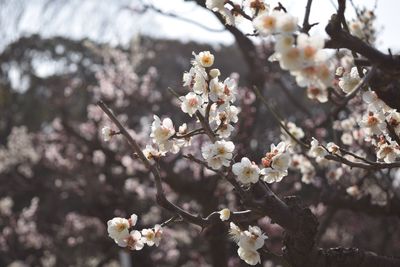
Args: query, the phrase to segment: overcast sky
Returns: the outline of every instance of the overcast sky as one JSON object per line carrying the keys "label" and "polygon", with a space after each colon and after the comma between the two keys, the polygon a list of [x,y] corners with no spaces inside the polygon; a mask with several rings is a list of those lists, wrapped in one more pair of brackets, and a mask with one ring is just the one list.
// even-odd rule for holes
{"label": "overcast sky", "polygon": [[[164,37],[186,41],[194,40],[199,42],[216,44],[218,43],[229,44],[233,42],[232,36],[227,32],[211,32],[181,21],[151,12],[144,15],[134,14],[123,7],[139,5],[137,0],[13,0],[0,0],[0,48],[22,35],[28,35],[34,33],[40,33],[45,36],[61,35],[79,39],[87,37],[99,41],[114,44],[127,44],[132,37],[139,32],[145,34],[158,37]],[[382,29],[377,42],[378,47],[383,50],[390,48],[400,51],[400,41],[398,37],[400,19],[397,18],[400,5],[400,0],[380,0],[377,5],[377,26]],[[194,20],[210,28],[222,30],[222,26],[210,12],[193,3],[180,0],[143,0],[168,12],[172,12],[184,17]],[[323,29],[331,15],[335,12],[336,0],[315,0],[312,7],[310,22],[321,22],[314,30],[324,35]],[[304,10],[307,0],[280,0],[290,13],[298,16],[301,21],[304,14]],[[375,5],[375,0],[353,0],[356,5],[371,7]],[[354,16],[349,2],[346,16],[350,18]],[[269,1],[272,7],[279,1]]]}

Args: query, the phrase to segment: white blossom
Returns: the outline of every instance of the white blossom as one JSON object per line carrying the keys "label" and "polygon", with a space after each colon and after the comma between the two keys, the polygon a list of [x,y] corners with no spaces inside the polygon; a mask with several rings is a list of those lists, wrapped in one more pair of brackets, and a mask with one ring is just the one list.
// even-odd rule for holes
{"label": "white blossom", "polygon": [[315,175],[315,169],[314,167],[308,159],[304,156],[299,154],[295,154],[292,158],[291,165],[292,168],[299,169],[302,175],[301,181],[306,184],[307,184],[311,183]]}
{"label": "white blossom", "polygon": [[357,197],[361,194],[360,189],[359,190],[358,186],[354,185],[356,186],[351,186],[346,189],[346,191],[350,196]]}
{"label": "white blossom", "polygon": [[284,34],[286,35],[278,35],[276,36],[276,40],[274,46],[275,51],[278,53],[282,53],[287,51],[291,48],[293,47],[295,39],[294,38],[292,35],[288,35]]}
{"label": "white blossom", "polygon": [[398,145],[394,143],[389,144],[385,142],[384,143],[379,145],[378,147],[377,156],[378,159],[382,160],[387,163],[392,163],[396,161],[396,160],[400,155],[400,151]]}
{"label": "white blossom", "polygon": [[127,239],[129,235],[129,231],[128,230],[130,226],[129,220],[124,218],[116,217],[107,222],[107,230],[110,237],[113,238],[116,243],[120,246],[125,247],[126,245],[126,239]]}
{"label": "white blossom", "polygon": [[232,222],[230,222],[230,226],[229,233],[230,238],[237,243],[238,243],[240,239],[242,234],[242,230],[235,224]]}
{"label": "white blossom", "polygon": [[359,76],[358,71],[356,67],[353,67],[350,72],[345,72],[343,76],[340,78],[339,79],[339,84],[338,82],[339,87],[344,91],[342,92],[348,93],[352,92],[361,80]]}
{"label": "white blossom", "polygon": [[115,136],[115,131],[110,128],[111,127],[105,126],[101,129],[102,137],[103,135],[103,140],[107,142],[108,140],[109,142],[114,134]]}
{"label": "white blossom", "polygon": [[283,13],[275,10],[270,13],[266,12],[262,13],[253,20],[253,24],[256,30],[263,36],[267,36],[272,34],[276,32],[277,30],[278,17]]}
{"label": "white blossom", "polygon": [[143,149],[143,153],[148,160],[152,163],[154,163],[154,159],[160,158],[161,156],[165,156],[165,152],[162,152],[155,148],[151,145],[146,145],[145,149]]}
{"label": "white blossom", "polygon": [[128,220],[129,222],[129,226],[132,227],[136,225],[138,218],[139,217],[135,214],[132,214]]}
{"label": "white blossom", "polygon": [[280,67],[285,70],[297,70],[301,69],[302,66],[303,68],[303,61],[301,51],[298,47],[291,47],[287,49],[276,55],[278,60],[279,60]]}
{"label": "white blossom", "polygon": [[217,133],[219,137],[224,138],[228,138],[231,134],[234,129],[234,127],[232,125],[225,123],[224,124],[218,127],[218,129]]}
{"label": "white blossom", "polygon": [[233,164],[232,168],[232,172],[237,176],[239,181],[244,184],[256,183],[258,181],[259,177],[260,170],[258,166],[250,161],[247,157],[243,157],[240,163],[237,163]]}
{"label": "white blossom", "polygon": [[390,110],[386,116],[386,119],[388,123],[394,130],[397,135],[400,135],[400,113],[395,110]]}
{"label": "white blossom", "polygon": [[154,115],[154,120],[151,127],[151,132],[150,136],[153,140],[153,142],[159,146],[160,152],[165,152],[169,151],[173,153],[177,153],[179,150],[179,148],[173,140],[169,140],[175,133],[175,131],[172,120],[170,118],[166,118],[161,122],[160,118],[158,116]]}
{"label": "white blossom", "polygon": [[[304,132],[300,127],[296,126],[296,124],[292,122],[288,122],[286,125],[286,127],[290,134],[298,140],[300,140],[305,136]],[[295,140],[282,128],[281,127],[282,136],[281,134],[281,139],[286,142],[293,146],[298,144],[297,143],[296,140]]]}
{"label": "white blossom", "polygon": [[359,124],[363,129],[367,135],[378,135],[382,133],[382,132],[386,127],[385,118],[382,112],[373,112],[371,111],[367,113],[369,114],[365,114]]}
{"label": "white blossom", "polygon": [[319,143],[314,137],[313,140],[311,142],[311,146],[309,151],[309,155],[314,158],[324,158],[328,153]]}
{"label": "white blossom", "polygon": [[260,171],[263,180],[268,183],[279,182],[288,174],[287,169],[286,171],[282,171],[270,168],[265,168]]}
{"label": "white blossom", "polygon": [[238,254],[240,258],[250,265],[255,265],[262,262],[261,261],[260,254],[255,250],[247,250],[241,247],[239,247],[238,250]]}
{"label": "white blossom", "polygon": [[215,78],[221,75],[220,70],[216,68],[212,69],[211,69],[209,73],[212,78]]}
{"label": "white blossom", "polygon": [[126,240],[126,246],[131,250],[141,250],[144,246],[143,238],[142,237],[140,232],[136,230],[132,230],[134,231],[131,231],[127,239]]}
{"label": "white blossom", "polygon": [[199,96],[196,94],[192,92],[189,92],[187,95],[179,98],[182,102],[181,104],[181,108],[184,113],[188,113],[191,116],[200,108],[203,103],[203,99]]}
{"label": "white blossom", "polygon": [[368,104],[368,110],[371,110],[376,112],[381,111],[385,111],[387,108],[386,104],[380,99],[378,98],[377,94],[373,91],[367,91],[362,94],[362,98],[365,103]]}
{"label": "white blossom", "polygon": [[301,51],[302,56],[303,60],[305,60],[306,63],[310,63],[314,62],[315,58],[324,46],[324,38],[321,36],[316,35],[312,35],[310,36],[304,33],[300,33],[297,37],[297,46]]}
{"label": "white blossom", "polygon": [[231,213],[231,211],[229,209],[225,208],[226,209],[221,209],[223,210],[219,211],[221,221],[225,221],[229,220]]}
{"label": "white blossom", "polygon": [[327,89],[323,87],[322,88],[316,87],[312,87],[312,86],[307,88],[307,94],[308,98],[314,100],[314,99],[320,102],[321,103],[326,103],[328,100],[328,91]]}
{"label": "white blossom", "polygon": [[282,180],[282,178],[288,174],[287,170],[289,167],[291,159],[287,150],[289,146],[285,142],[281,142],[276,146],[271,144],[270,152],[266,153],[265,157],[262,158],[262,165],[265,167],[259,173],[264,176],[261,178],[268,183],[278,182]]}
{"label": "white blossom", "polygon": [[223,166],[229,166],[231,160],[233,155],[232,154],[234,149],[234,145],[233,142],[229,141],[222,140],[220,141],[216,141],[215,143],[206,145],[202,147],[202,154],[203,158],[207,161],[207,163],[211,168],[215,169],[219,169]]}
{"label": "white blossom", "polygon": [[12,212],[12,208],[14,203],[12,198],[8,196],[7,197],[1,198],[0,201],[0,215],[7,215],[5,216],[11,215]]}
{"label": "white blossom", "polygon": [[149,246],[153,246],[154,245],[158,246],[162,237],[162,235],[163,231],[161,226],[157,224],[158,225],[155,225],[154,229],[143,229],[141,233],[142,233],[142,238],[143,242]]}
{"label": "white blossom", "polygon": [[211,79],[210,83],[209,84],[209,97],[213,102],[217,102],[220,99],[222,99],[224,92],[224,85],[221,81],[220,83],[217,76],[216,78]]}
{"label": "white blossom", "polygon": [[351,33],[359,38],[363,39],[365,36],[363,30],[363,24],[362,22],[357,20],[358,21],[351,21],[349,24],[349,29]]}
{"label": "white blossom", "polygon": [[352,145],[354,141],[352,134],[348,132],[344,132],[341,136],[341,140],[343,144],[348,145]]}
{"label": "white blossom", "polygon": [[200,52],[197,56],[194,52],[193,54],[195,57],[195,62],[201,66],[204,67],[210,67],[213,65],[214,61],[214,55],[212,54],[208,51],[202,51],[204,52]]}
{"label": "white blossom", "polygon": [[340,154],[340,150],[339,146],[338,146],[334,143],[333,142],[329,142],[326,146],[329,152],[335,154]]}
{"label": "white blossom", "polygon": [[257,250],[264,246],[265,239],[267,239],[267,236],[262,233],[261,229],[257,226],[249,226],[249,229],[243,232],[242,233],[240,239],[238,243],[239,246],[247,250]]}
{"label": "white blossom", "polygon": [[285,34],[291,34],[297,30],[297,24],[298,20],[297,17],[295,17],[288,13],[281,12],[281,14],[277,17],[278,19],[276,24],[276,28],[277,32]]}

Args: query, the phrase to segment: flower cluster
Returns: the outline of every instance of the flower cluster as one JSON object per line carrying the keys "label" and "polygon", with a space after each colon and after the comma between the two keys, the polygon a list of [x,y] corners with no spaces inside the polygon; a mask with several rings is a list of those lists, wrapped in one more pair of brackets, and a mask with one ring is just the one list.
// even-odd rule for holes
{"label": "flower cluster", "polygon": [[331,85],[333,78],[332,67],[324,50],[324,41],[322,37],[318,36],[310,36],[301,32],[294,38],[294,34],[298,29],[297,22],[297,18],[287,13],[280,10],[274,10],[270,12],[263,12],[254,19],[253,24],[255,28],[261,36],[268,36],[273,35],[275,38],[275,52],[269,59],[273,61],[278,60],[282,69],[290,71],[291,74],[296,77],[297,84],[302,87],[307,87],[307,94],[309,98],[316,99],[320,102],[327,102],[327,87]]}
{"label": "flower cluster", "polygon": [[262,164],[264,168],[260,172],[263,180],[268,183],[279,182],[281,181],[283,177],[287,176],[290,163],[290,157],[288,149],[288,145],[284,142],[280,142],[277,146],[271,144],[270,152],[266,153],[262,160]]}
{"label": "flower cluster", "polygon": [[349,24],[350,33],[365,41],[368,43],[372,44],[375,42],[376,38],[376,32],[373,25],[376,19],[374,12],[366,9],[363,9],[357,13],[357,19],[352,20]]}
{"label": "flower cluster", "polygon": [[295,34],[299,30],[298,23],[298,18],[279,8],[272,9],[261,0],[252,0],[244,1],[243,4],[232,4],[232,9],[227,8],[228,1],[218,0],[206,0],[206,7],[216,12],[220,13],[225,17],[228,24],[234,24],[234,16],[237,16],[250,10],[253,27],[260,36],[264,37],[275,36],[275,52],[270,59],[279,61],[281,68],[285,70],[289,70],[292,75],[296,77],[297,84],[302,87],[307,87],[307,94],[309,98],[318,100],[320,102],[327,102],[328,98],[327,87],[331,85],[334,77],[332,67],[327,55],[323,49],[324,45],[324,41],[322,37],[318,36],[310,36],[304,33]]}
{"label": "flower cluster", "polygon": [[237,225],[230,221],[230,228],[229,232],[232,240],[236,242],[239,247],[237,252],[240,258],[250,265],[255,265],[261,262],[260,254],[257,250],[264,246],[265,239],[267,239],[266,235],[262,233],[261,229],[257,226],[249,226],[248,230],[242,231]]}
{"label": "flower cluster", "polygon": [[398,143],[393,140],[389,130],[389,126],[398,137],[400,133],[400,114],[397,110],[389,108],[383,101],[378,98],[375,92],[371,91],[368,91],[363,94],[363,100],[366,105],[367,103],[367,111],[363,116],[359,122],[359,126],[362,127],[366,140],[370,140],[376,147],[377,159],[389,163],[396,161],[396,159],[400,157],[400,147]]}
{"label": "flower cluster", "polygon": [[323,49],[324,45],[324,41],[322,37],[318,36],[309,36],[305,33],[298,34],[296,39],[290,34],[281,34],[276,37],[275,49],[275,53],[271,58],[271,60],[278,60],[282,69],[290,71],[290,72],[296,79],[297,84],[302,87],[307,87],[307,94],[309,98],[318,100],[320,102],[327,102],[327,87],[332,84],[333,76],[332,67],[328,59],[327,55]]}
{"label": "flower cluster", "polygon": [[230,160],[232,159],[233,154],[234,146],[233,142],[229,141],[221,140],[222,141],[217,141],[214,143],[208,144],[202,147],[202,154],[203,158],[207,161],[208,166],[216,170],[221,168],[222,166],[226,166],[227,168],[230,164]]}
{"label": "flower cluster", "polygon": [[[214,63],[214,55],[208,51],[204,51],[197,54],[193,53],[194,57],[191,62],[192,66],[189,71],[184,73],[183,78],[183,85],[188,87],[189,91],[186,95],[179,97],[181,110],[191,116],[195,115],[198,119],[203,118],[207,125],[201,124],[202,128],[190,132],[186,123],[180,126],[177,132],[172,120],[168,118],[161,120],[158,116],[154,115],[154,120],[151,127],[151,132],[150,136],[155,147],[148,145],[143,152],[150,161],[166,154],[166,152],[178,153],[181,147],[190,145],[192,136],[206,131],[205,127],[214,135],[218,138],[228,138],[234,129],[232,123],[237,123],[240,109],[231,104],[236,100],[236,81],[230,78],[225,79],[223,82],[219,81],[220,71],[215,68],[211,68]],[[234,146],[232,142],[228,142],[224,140],[220,140],[212,144],[205,145],[202,149],[203,156],[213,169],[218,169],[224,166],[228,166],[231,159]]]}
{"label": "flower cluster", "polygon": [[288,174],[288,170],[291,161],[290,156],[289,149],[290,145],[282,141],[276,146],[273,144],[271,144],[271,151],[267,153],[261,160],[262,169],[260,169],[258,165],[250,161],[247,157],[243,157],[240,162],[236,163],[232,165],[232,172],[236,175],[238,179],[242,184],[247,185],[254,183],[257,183],[261,175],[261,179],[268,183],[279,182]]}
{"label": "flower cluster", "polygon": [[150,229],[143,229],[141,232],[137,230],[133,230],[129,231],[129,229],[135,226],[138,218],[136,214],[132,214],[129,219],[118,217],[113,218],[107,222],[107,230],[110,237],[121,247],[126,247],[132,250],[141,250],[146,243],[149,247],[154,245],[158,246],[162,238],[163,230],[161,226],[157,224],[154,228]]}

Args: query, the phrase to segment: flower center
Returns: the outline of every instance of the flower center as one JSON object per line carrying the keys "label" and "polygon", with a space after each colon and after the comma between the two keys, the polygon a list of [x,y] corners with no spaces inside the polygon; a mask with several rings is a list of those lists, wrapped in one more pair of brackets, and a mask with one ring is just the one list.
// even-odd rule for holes
{"label": "flower center", "polygon": [[311,59],[315,54],[316,53],[316,49],[313,47],[308,45],[308,47],[307,45],[304,49],[304,55],[306,59]]}
{"label": "flower center", "polygon": [[126,229],[126,225],[123,223],[118,223],[116,227],[117,231],[120,232],[121,232]]}
{"label": "flower center", "polygon": [[198,104],[198,100],[195,98],[190,98],[188,102],[191,107],[193,107],[197,105]]}
{"label": "flower center", "polygon": [[274,17],[270,16],[266,16],[263,21],[263,27],[267,29],[274,29],[276,25],[276,19]]}
{"label": "flower center", "polygon": [[372,126],[377,124],[378,123],[378,119],[376,117],[369,115],[371,116],[368,116],[367,122],[368,126]]}

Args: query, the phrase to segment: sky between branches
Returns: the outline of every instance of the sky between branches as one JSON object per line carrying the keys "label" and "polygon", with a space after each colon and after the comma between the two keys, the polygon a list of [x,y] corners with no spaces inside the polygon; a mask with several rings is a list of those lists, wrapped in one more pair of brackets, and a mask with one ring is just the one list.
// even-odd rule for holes
{"label": "sky between branches", "polygon": [[[232,36],[227,32],[211,32],[185,22],[158,14],[150,11],[143,15],[133,13],[124,7],[136,7],[140,6],[139,0],[71,0],[67,1],[61,0],[0,0],[0,51],[8,44],[23,35],[29,35],[33,33],[39,33],[45,36],[59,35],[79,39],[87,37],[97,41],[109,43],[113,45],[121,44],[126,45],[136,33],[141,33],[156,37],[163,37],[171,39],[178,39],[186,42],[193,40],[203,43],[222,44],[229,44],[233,42]],[[377,27],[382,30],[378,37],[377,46],[383,50],[391,48],[395,51],[400,50],[400,44],[397,36],[398,32],[397,11],[400,7],[400,2],[395,0],[386,0],[377,2]],[[163,10],[175,13],[183,17],[192,19],[210,28],[217,29],[224,28],[209,11],[198,6],[194,3],[181,0],[142,0],[146,3],[150,3]],[[313,3],[310,22],[321,22],[314,30],[324,34],[323,29],[331,15],[335,12],[336,0],[318,0]],[[298,16],[301,22],[304,15],[304,10],[307,0],[281,0],[291,14]],[[353,0],[356,5],[371,7],[375,6],[375,0]],[[348,2],[347,18],[354,17],[355,13]],[[274,7],[278,1],[268,1]],[[244,31],[251,28],[243,27]]]}

